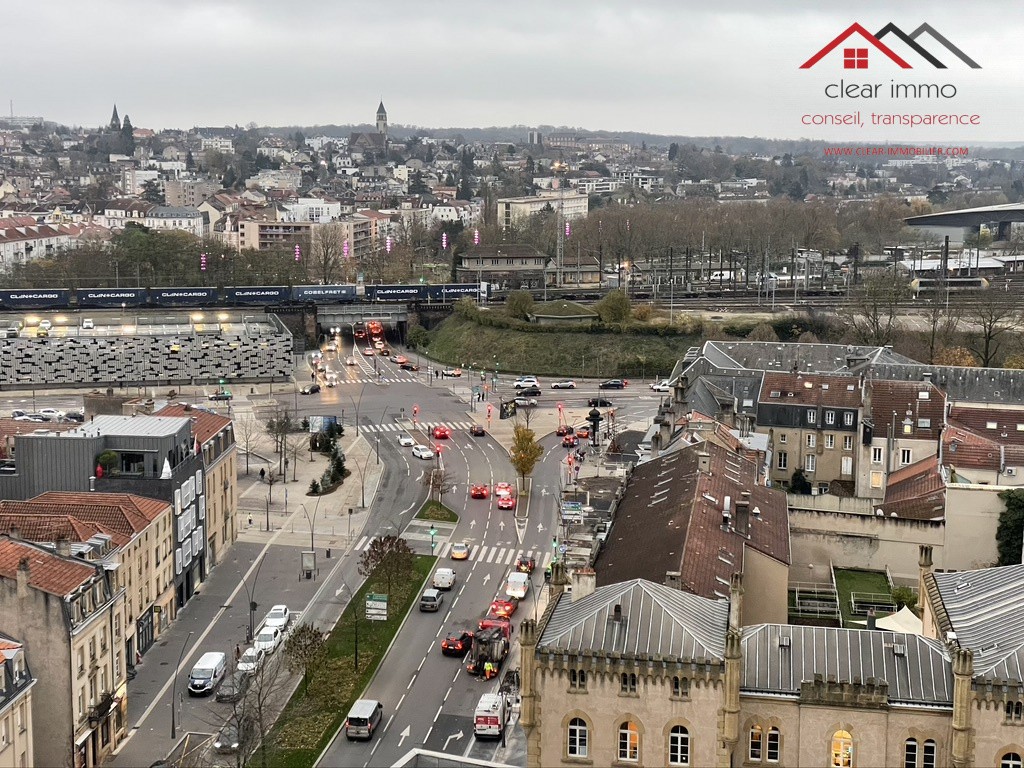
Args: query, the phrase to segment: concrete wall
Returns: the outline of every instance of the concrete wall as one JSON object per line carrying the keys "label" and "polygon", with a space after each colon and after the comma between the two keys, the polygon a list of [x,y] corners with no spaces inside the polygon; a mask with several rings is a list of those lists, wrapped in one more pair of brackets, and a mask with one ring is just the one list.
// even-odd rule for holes
{"label": "concrete wall", "polygon": [[233,445],[208,468],[205,474],[207,509],[207,568],[212,568],[225,556],[227,549],[236,539],[237,481],[237,446]]}
{"label": "concrete wall", "polygon": [[896,580],[908,580],[916,584],[918,573],[918,546],[925,543],[934,547],[936,567],[945,568],[940,562],[945,541],[945,523],[941,521],[924,521],[859,514],[800,510],[790,510],[792,561],[789,578],[793,581],[821,581],[826,579],[829,565],[880,570],[889,569]]}
{"label": "concrete wall", "polygon": [[138,383],[143,384],[179,383],[194,381],[217,383],[220,379],[235,380],[289,379],[293,368],[292,337],[283,333],[256,337],[219,335],[184,336],[68,337],[0,339],[0,388],[21,388],[43,386]]}
{"label": "concrete wall", "polygon": [[941,553],[936,551],[933,555],[935,569],[958,570],[975,569],[993,565],[998,561],[996,538],[999,514],[1006,508],[998,494],[1008,488],[988,485],[966,485],[952,484],[947,486],[946,511],[946,545]]}
{"label": "concrete wall", "polygon": [[742,625],[747,626],[762,623],[786,623],[788,619],[788,598],[789,566],[746,545],[744,549],[743,564],[743,576]]}

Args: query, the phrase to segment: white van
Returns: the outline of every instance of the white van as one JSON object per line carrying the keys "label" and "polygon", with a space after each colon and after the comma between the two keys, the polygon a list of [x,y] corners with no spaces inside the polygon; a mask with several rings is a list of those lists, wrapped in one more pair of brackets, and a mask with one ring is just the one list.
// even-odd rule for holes
{"label": "white van", "polygon": [[433,576],[432,585],[435,589],[444,590],[448,590],[452,589],[456,581],[456,574],[454,570],[450,568],[439,568]]}
{"label": "white van", "polygon": [[505,697],[499,694],[482,694],[475,711],[474,720],[474,735],[476,739],[493,738],[500,738],[508,719],[508,710]]}
{"label": "white van", "polygon": [[514,572],[509,575],[506,583],[505,592],[507,597],[520,600],[525,598],[529,589],[530,579],[529,574],[521,572]]}
{"label": "white van", "polygon": [[206,652],[193,667],[189,677],[188,690],[191,695],[209,695],[223,679],[226,671],[227,658],[225,653],[219,652]]}
{"label": "white van", "polygon": [[366,699],[361,699],[354,702],[345,721],[345,732],[347,740],[360,739],[370,740],[382,720],[383,708],[379,701]]}

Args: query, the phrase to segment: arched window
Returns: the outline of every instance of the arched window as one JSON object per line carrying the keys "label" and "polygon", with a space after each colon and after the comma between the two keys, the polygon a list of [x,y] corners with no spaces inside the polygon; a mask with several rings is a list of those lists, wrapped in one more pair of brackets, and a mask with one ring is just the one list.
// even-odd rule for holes
{"label": "arched window", "polygon": [[831,743],[831,768],[852,768],[853,762],[853,748],[852,735],[848,732],[844,730],[834,732]]}
{"label": "arched window", "polygon": [[905,741],[904,756],[904,768],[917,768],[918,752],[918,743],[916,739],[910,738]]}
{"label": "arched window", "polygon": [[672,726],[669,736],[669,765],[674,766],[689,766],[690,740],[687,728],[681,725]]}
{"label": "arched window", "polygon": [[624,761],[639,761],[639,732],[636,724],[630,721],[625,721],[620,724],[618,732],[618,759]]}
{"label": "arched window", "polygon": [[585,670],[569,669],[569,680],[571,689],[581,690],[585,690],[587,686],[587,675]]}
{"label": "arched window", "polygon": [[924,742],[923,747],[923,753],[922,768],[936,768],[936,741],[929,739]]}
{"label": "arched window", "polygon": [[767,741],[766,758],[769,763],[778,763],[780,759],[780,751],[781,733],[777,727],[772,727],[768,730],[767,737]]}
{"label": "arched window", "polygon": [[632,694],[637,692],[637,687],[638,679],[636,673],[622,673],[620,679],[620,689],[622,693],[628,693]]}
{"label": "arched window", "polygon": [[1014,705],[1014,720],[1020,721],[1022,718],[1022,703],[1018,700]]}
{"label": "arched window", "polygon": [[570,720],[568,727],[567,738],[567,752],[568,756],[573,757],[586,758],[588,755],[588,726],[585,720],[577,717]]}
{"label": "arched window", "polygon": [[1000,763],[1000,768],[1022,768],[1024,765],[1020,754],[1012,752],[1010,753],[1005,753],[1002,757]]}
{"label": "arched window", "polygon": [[749,740],[748,754],[750,762],[761,762],[763,753],[763,731],[760,725],[755,725],[750,729]]}
{"label": "arched window", "polygon": [[1013,719],[1014,713],[1014,702],[1010,701],[1006,701],[1004,708],[1004,712],[1005,720],[1010,721]]}

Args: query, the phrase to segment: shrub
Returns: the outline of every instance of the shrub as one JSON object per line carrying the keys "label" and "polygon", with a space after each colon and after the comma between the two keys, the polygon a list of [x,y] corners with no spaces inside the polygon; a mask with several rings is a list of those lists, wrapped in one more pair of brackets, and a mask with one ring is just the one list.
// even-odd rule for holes
{"label": "shrub", "polygon": [[505,306],[505,313],[509,318],[522,320],[526,320],[533,310],[534,306],[534,300],[532,294],[527,291],[513,291],[508,294]]}
{"label": "shrub", "polygon": [[638,321],[645,322],[649,320],[653,313],[652,307],[649,305],[640,305],[633,308],[632,313],[633,318]]}
{"label": "shrub", "polygon": [[628,320],[630,315],[630,300],[622,290],[612,290],[593,307],[603,322],[607,324],[614,323],[622,323]]}
{"label": "shrub", "polygon": [[102,467],[105,473],[109,474],[119,464],[120,458],[117,452],[111,450],[107,450],[98,455],[97,460],[97,464]]}
{"label": "shrub", "polygon": [[319,495],[321,491],[321,487],[319,482],[315,479],[310,482],[309,490],[310,494],[315,495]]}
{"label": "shrub", "polygon": [[754,327],[747,335],[746,338],[748,341],[771,342],[779,342],[779,337],[775,330],[768,324],[762,322]]}

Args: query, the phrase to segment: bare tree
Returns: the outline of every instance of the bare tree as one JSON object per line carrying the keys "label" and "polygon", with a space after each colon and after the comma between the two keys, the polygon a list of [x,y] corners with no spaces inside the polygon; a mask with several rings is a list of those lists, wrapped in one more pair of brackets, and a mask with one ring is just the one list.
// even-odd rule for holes
{"label": "bare tree", "polygon": [[311,253],[310,255],[311,267],[316,273],[317,278],[324,284],[333,284],[336,280],[341,278],[344,272],[346,229],[340,224],[333,222],[315,226],[312,231]]}
{"label": "bare tree", "polygon": [[323,633],[318,630],[311,624],[304,623],[292,629],[284,645],[284,654],[290,671],[296,674],[302,674],[304,689],[308,689],[308,685],[317,669],[321,666],[327,655],[326,639]]}
{"label": "bare tree", "polygon": [[359,558],[359,574],[368,578],[374,575],[382,577],[390,594],[395,586],[403,580],[410,578],[414,573],[414,554],[405,539],[392,535],[374,538]]}
{"label": "bare tree", "polygon": [[282,652],[278,652],[269,656],[250,674],[248,687],[243,696],[233,703],[232,716],[238,724],[239,748],[235,754],[237,768],[251,764],[248,758],[258,748],[261,767],[266,768],[268,761],[268,747],[267,738],[278,716],[287,702],[289,693],[288,678]]}
{"label": "bare tree", "polygon": [[444,493],[450,492],[454,488],[455,484],[454,476],[446,470],[439,468],[434,468],[425,474],[423,478],[423,484],[428,490],[431,497],[436,494],[436,500],[441,504]]}
{"label": "bare tree", "polygon": [[910,295],[909,287],[906,281],[892,278],[888,273],[868,277],[859,290],[854,294],[850,303],[839,314],[860,342],[867,345],[880,346],[891,344],[899,328],[899,319],[900,303],[906,301]]}
{"label": "bare tree", "polygon": [[290,433],[284,436],[284,454],[289,457],[293,473],[293,482],[297,480],[297,469],[298,453],[305,450],[308,445],[307,436],[303,433]]}
{"label": "bare tree", "polygon": [[1016,297],[1007,293],[989,289],[973,295],[974,300],[965,313],[969,349],[976,354],[982,367],[991,367],[1005,344],[1013,339],[1021,324],[1021,315],[1016,303]]}
{"label": "bare tree", "polygon": [[235,419],[234,424],[234,430],[239,443],[241,443],[246,459],[246,475],[249,475],[249,461],[252,450],[256,443],[256,440],[261,431],[260,426],[254,417],[250,414],[245,414]]}
{"label": "bare tree", "polygon": [[932,300],[926,317],[930,322],[928,358],[929,362],[936,363],[936,357],[939,351],[952,346],[957,334],[962,319],[963,307],[958,303],[945,307],[936,295]]}

